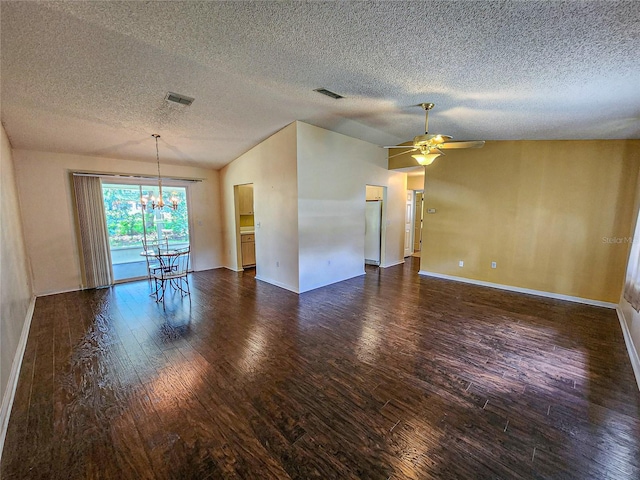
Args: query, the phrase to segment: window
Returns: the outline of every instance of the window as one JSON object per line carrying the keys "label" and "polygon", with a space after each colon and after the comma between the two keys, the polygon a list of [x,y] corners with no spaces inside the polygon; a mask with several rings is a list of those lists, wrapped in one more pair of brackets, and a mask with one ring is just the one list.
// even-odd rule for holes
{"label": "window", "polygon": [[[111,183],[104,182],[102,188],[114,277],[115,281],[142,277],[146,276],[146,261],[140,256],[144,241],[148,244],[154,244],[159,241],[168,243],[169,247],[177,248],[189,245],[189,227],[186,188],[179,186],[163,186],[163,195],[165,203],[164,209],[152,209],[150,199],[146,209],[142,209],[142,198],[158,197],[158,186],[154,185]],[[167,205],[171,196],[178,199],[178,207],[175,211]]]}

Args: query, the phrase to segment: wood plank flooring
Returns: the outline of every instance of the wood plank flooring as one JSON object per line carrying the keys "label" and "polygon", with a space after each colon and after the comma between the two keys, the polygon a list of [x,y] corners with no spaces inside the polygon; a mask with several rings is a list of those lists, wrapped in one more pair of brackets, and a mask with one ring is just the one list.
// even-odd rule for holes
{"label": "wood plank flooring", "polygon": [[1,479],[290,479],[483,479],[640,479],[640,399],[615,311],[417,276],[418,259],[409,258],[405,265],[385,269],[367,268],[367,275],[298,296],[255,279],[252,274],[217,269],[191,275],[191,298],[169,297],[165,309],[152,300],[147,281],[38,298],[10,421],[0,472]]}

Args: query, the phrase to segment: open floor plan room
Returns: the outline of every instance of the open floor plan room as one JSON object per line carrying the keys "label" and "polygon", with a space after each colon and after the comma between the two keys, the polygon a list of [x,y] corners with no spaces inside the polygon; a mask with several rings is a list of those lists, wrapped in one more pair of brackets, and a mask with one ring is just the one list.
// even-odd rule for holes
{"label": "open floor plan room", "polygon": [[168,296],[164,308],[150,297],[148,281],[41,297],[37,299],[2,458],[2,479],[161,478],[318,479],[555,478],[598,478],[637,479],[640,475],[640,397],[614,310],[418,276],[418,259],[408,258],[406,264],[384,269],[368,267],[366,275],[298,295],[257,280],[250,273],[216,269],[191,274],[191,297]]}

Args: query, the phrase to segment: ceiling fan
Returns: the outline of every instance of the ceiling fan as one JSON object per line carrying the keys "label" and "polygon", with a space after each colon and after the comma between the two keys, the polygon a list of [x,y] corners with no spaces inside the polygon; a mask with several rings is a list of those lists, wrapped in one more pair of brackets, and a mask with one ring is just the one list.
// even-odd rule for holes
{"label": "ceiling fan", "polygon": [[411,155],[422,165],[430,165],[439,156],[445,153],[441,150],[455,149],[480,148],[484,146],[485,141],[450,141],[452,136],[438,134],[434,135],[428,133],[428,115],[430,110],[434,107],[434,103],[421,103],[420,105],[425,111],[425,134],[414,137],[412,145],[383,146],[388,149],[395,148],[409,149],[409,150],[390,156],[389,159],[413,151],[419,151],[419,154]]}

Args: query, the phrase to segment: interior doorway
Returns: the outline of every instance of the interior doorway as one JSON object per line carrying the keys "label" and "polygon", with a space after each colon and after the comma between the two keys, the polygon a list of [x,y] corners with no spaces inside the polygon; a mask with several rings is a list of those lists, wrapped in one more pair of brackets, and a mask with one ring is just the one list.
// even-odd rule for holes
{"label": "interior doorway", "polygon": [[256,267],[255,232],[254,195],[254,184],[243,184],[235,186],[236,208],[236,214],[238,229],[238,236],[237,240],[238,250],[238,264],[242,270]]}
{"label": "interior doorway", "polygon": [[410,257],[413,253],[413,229],[414,207],[414,198],[413,191],[407,191],[406,196],[405,212],[404,227],[404,248],[403,257]]}
{"label": "interior doorway", "polygon": [[423,207],[424,191],[414,191],[414,214],[413,237],[413,256],[420,256],[422,246],[423,216]]}
{"label": "interior doorway", "polygon": [[384,202],[386,187],[380,186],[366,185],[366,192],[365,225],[365,241],[364,260],[365,264],[379,266],[382,262],[384,237],[383,232]]}

